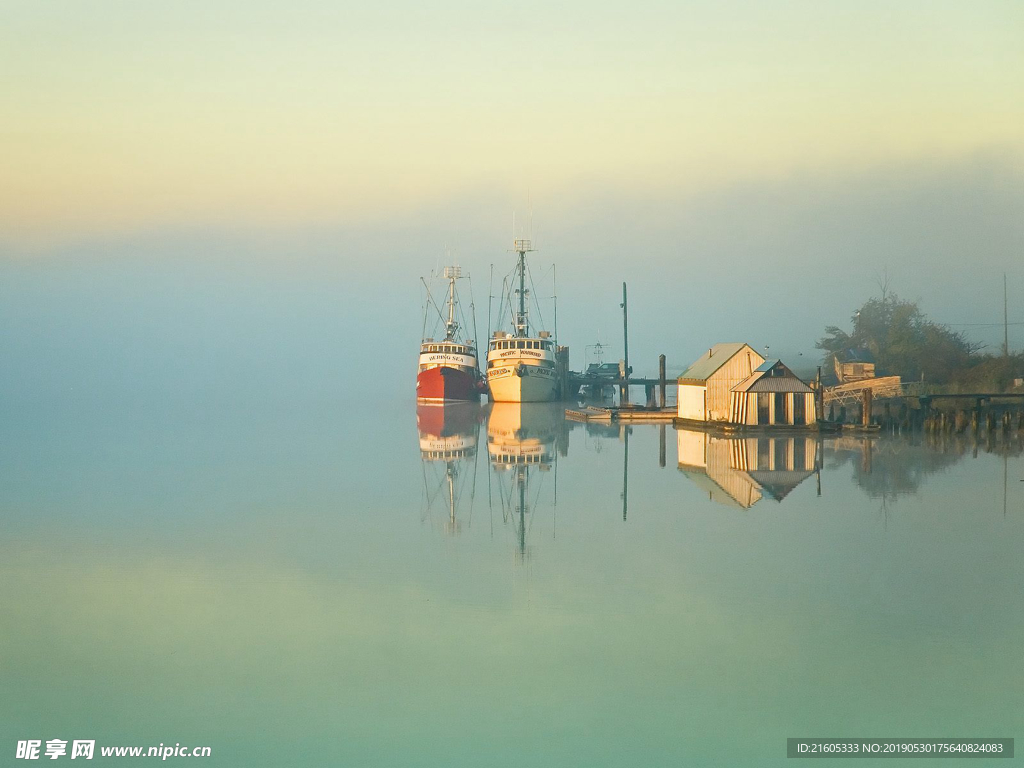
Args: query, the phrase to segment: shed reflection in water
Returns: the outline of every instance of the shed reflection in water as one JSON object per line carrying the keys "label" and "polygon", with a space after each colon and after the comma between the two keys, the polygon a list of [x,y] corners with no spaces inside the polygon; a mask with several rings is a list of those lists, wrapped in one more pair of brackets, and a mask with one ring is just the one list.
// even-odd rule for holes
{"label": "shed reflection in water", "polygon": [[818,470],[818,442],[816,438],[805,436],[718,436],[701,431],[678,429],[677,434],[678,468],[707,494],[710,500],[732,507],[749,508],[765,497],[780,502],[798,485]]}

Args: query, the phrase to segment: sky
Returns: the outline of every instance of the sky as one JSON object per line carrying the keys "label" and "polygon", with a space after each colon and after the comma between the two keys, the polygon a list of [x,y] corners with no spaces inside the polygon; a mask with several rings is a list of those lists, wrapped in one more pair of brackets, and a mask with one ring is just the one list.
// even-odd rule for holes
{"label": "sky", "polygon": [[[417,278],[446,260],[459,260],[472,275],[482,327],[491,263],[499,276],[511,267],[512,222],[534,241],[537,276],[557,264],[559,335],[581,367],[586,346],[598,340],[620,345],[620,283],[630,283],[630,355],[651,370],[662,351],[676,369],[717,341],[742,340],[808,360],[825,324],[845,324],[886,272],[896,293],[916,300],[938,322],[1000,323],[1003,273],[1007,274],[1013,323],[1024,321],[1024,10],[1019,2],[753,2],[513,3],[141,2],[124,0],[65,3],[7,0],[0,9],[0,340],[10,365],[0,384],[27,390],[90,371],[95,389],[131,390],[133,380],[223,379],[231,387],[256,368],[326,381],[355,357],[383,356],[388,378],[408,380],[423,318]],[[976,340],[998,347],[1002,329],[967,325]],[[1013,326],[1010,346],[1024,347],[1024,326]]]}

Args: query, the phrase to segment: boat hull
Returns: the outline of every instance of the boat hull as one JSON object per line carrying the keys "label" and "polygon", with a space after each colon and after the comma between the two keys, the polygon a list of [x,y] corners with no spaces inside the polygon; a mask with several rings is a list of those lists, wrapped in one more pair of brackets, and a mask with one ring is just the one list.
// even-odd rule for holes
{"label": "boat hull", "polygon": [[479,401],[479,391],[475,375],[471,372],[447,366],[440,366],[419,372],[417,379],[417,400],[423,402],[436,402]]}
{"label": "boat hull", "polygon": [[534,402],[550,402],[556,400],[557,380],[554,369],[522,364],[517,366],[507,366],[496,371],[489,372],[488,381],[492,400],[499,402],[527,403]]}

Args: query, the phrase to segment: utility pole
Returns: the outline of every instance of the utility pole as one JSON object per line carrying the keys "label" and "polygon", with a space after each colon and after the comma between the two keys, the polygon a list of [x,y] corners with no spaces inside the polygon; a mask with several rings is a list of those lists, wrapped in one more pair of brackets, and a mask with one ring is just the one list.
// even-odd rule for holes
{"label": "utility pole", "polygon": [[1008,332],[1008,315],[1007,292],[1007,279],[1005,271],[1004,274],[1004,357],[1009,358]]}
{"label": "utility pole", "polygon": [[628,321],[627,298],[627,287],[625,282],[622,283],[623,298],[621,306],[623,311],[624,354],[624,365],[623,376],[624,382],[621,387],[620,392],[620,402],[625,403],[629,401],[628,386],[629,371],[628,358]]}

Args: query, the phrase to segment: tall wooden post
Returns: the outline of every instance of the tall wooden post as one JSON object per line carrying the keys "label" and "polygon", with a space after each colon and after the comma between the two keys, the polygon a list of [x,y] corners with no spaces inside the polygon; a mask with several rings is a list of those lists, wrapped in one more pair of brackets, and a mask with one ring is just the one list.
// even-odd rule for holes
{"label": "tall wooden post", "polygon": [[865,388],[862,392],[862,425],[866,427],[871,425],[872,403],[872,390],[869,388]]}
{"label": "tall wooden post", "polygon": [[666,408],[666,356],[662,353],[659,357],[659,371],[660,393],[660,406],[662,409]]}
{"label": "tall wooden post", "polygon": [[625,404],[629,402],[629,394],[628,381],[629,375],[628,352],[628,318],[627,295],[627,287],[625,282],[622,283],[622,302],[621,307],[623,311],[624,354],[624,360],[623,383],[620,390],[620,403]]}
{"label": "tall wooden post", "polygon": [[815,392],[814,400],[815,404],[815,418],[818,423],[824,420],[824,409],[823,392],[821,378],[821,366],[817,366],[817,370]]}

